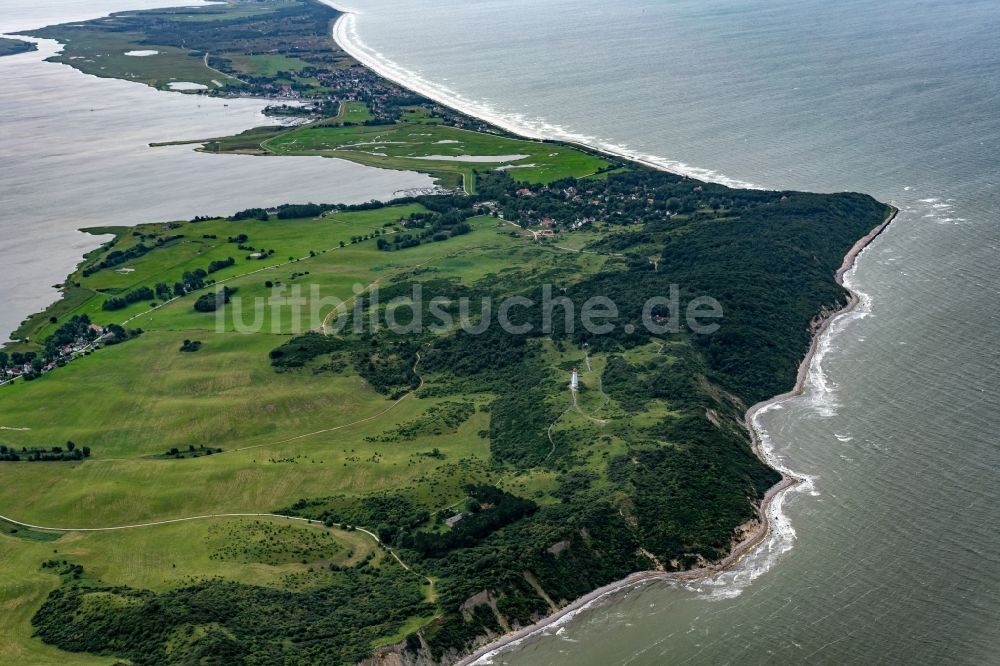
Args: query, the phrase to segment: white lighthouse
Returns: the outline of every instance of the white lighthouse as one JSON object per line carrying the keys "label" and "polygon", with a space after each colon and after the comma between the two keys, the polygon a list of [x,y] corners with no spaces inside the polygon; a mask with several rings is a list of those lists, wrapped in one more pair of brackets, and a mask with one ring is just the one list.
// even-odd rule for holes
{"label": "white lighthouse", "polygon": [[577,368],[573,367],[571,377],[570,387],[572,391],[577,391],[579,386],[579,380]]}

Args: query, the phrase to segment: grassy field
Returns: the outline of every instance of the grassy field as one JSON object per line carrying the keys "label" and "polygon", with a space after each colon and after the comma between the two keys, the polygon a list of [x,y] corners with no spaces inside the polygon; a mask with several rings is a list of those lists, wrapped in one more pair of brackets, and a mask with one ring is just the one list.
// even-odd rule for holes
{"label": "grassy field", "polygon": [[[340,248],[340,243],[349,244],[352,237],[366,235],[423,208],[415,204],[378,210],[334,214],[322,218],[264,222],[249,220],[237,222],[214,220],[192,224],[174,223],[143,225],[123,233],[114,245],[114,250],[126,250],[142,242],[155,248],[137,259],[84,276],[81,271],[72,276],[66,298],[53,309],[33,318],[32,324],[19,329],[17,337],[47,337],[54,329],[48,318],[54,315],[63,320],[71,315],[86,313],[101,323],[118,323],[149,310],[150,302],[140,302],[112,313],[102,311],[102,305],[108,296],[124,293],[143,285],[151,287],[161,282],[172,286],[187,271],[206,268],[213,261],[234,257],[236,264],[211,275],[216,280],[238,280],[238,286],[263,289],[264,281],[290,280],[292,273],[303,273],[314,264],[326,274],[342,271],[341,281],[350,287],[354,278],[371,281],[373,273],[363,265],[355,266],[357,259],[385,258],[369,243],[363,247]],[[248,259],[252,251],[238,249],[238,243],[228,241],[241,234],[249,237],[244,243],[261,250],[274,250],[274,254],[263,259]],[[322,255],[332,251],[342,252],[347,262],[314,261],[309,252]],[[212,327],[213,317],[199,316],[192,312],[194,328]],[[177,236],[161,245],[156,241]]]}
{"label": "grassy field", "polygon": [[278,155],[318,155],[338,157],[377,167],[438,173],[462,174],[470,191],[474,188],[474,170],[508,169],[518,180],[535,183],[546,183],[563,178],[588,176],[608,166],[607,161],[567,146],[507,137],[420,122],[405,121],[392,125],[330,127],[322,124],[303,127],[263,141],[261,145],[265,150]]}
{"label": "grassy field", "polygon": [[364,102],[358,101],[348,101],[343,103],[344,107],[342,113],[336,118],[340,121],[346,123],[362,123],[372,119],[373,117],[368,107]]}
{"label": "grassy field", "polygon": [[278,54],[262,54],[260,55],[238,56],[230,56],[230,60],[236,66],[247,74],[273,76],[281,72],[294,73],[310,65],[301,59]]}
{"label": "grassy field", "polygon": [[[230,319],[219,326],[214,314],[193,311],[195,293],[151,309],[147,302],[109,313],[99,307],[107,295],[178,279],[183,272],[236,253],[237,264],[214,275],[249,300],[270,294],[264,283],[316,285],[321,297],[353,298],[355,285],[390,285],[399,276],[422,270],[467,284],[509,270],[512,260],[523,267],[561,262],[580,270],[599,265],[601,258],[545,248],[489,218],[473,218],[473,233],[396,252],[378,252],[373,240],[351,244],[351,238],[393,228],[399,219],[422,208],[409,205],[369,211],[333,213],[317,219],[224,221],[146,225],[118,234],[110,252],[172,236],[182,236],[116,268],[71,275],[72,297],[38,318],[33,336],[46,336],[57,322],[84,312],[100,323],[128,321],[145,329],[140,337],[77,360],[37,380],[0,390],[0,421],[2,441],[11,446],[46,446],[71,439],[92,449],[92,458],[79,463],[0,463],[0,505],[13,519],[57,527],[101,527],[216,513],[269,512],[302,498],[340,495],[361,497],[382,491],[401,492],[433,510],[451,507],[465,498],[464,483],[489,482],[542,494],[554,487],[552,474],[502,474],[489,466],[488,414],[478,409],[456,428],[442,432],[436,425],[410,439],[392,441],[399,427],[428,420],[429,411],[444,400],[419,393],[390,401],[355,374],[314,373],[310,368],[277,374],[270,366],[268,352],[290,338],[292,323],[267,311],[260,333],[237,334]],[[287,529],[321,531],[335,546],[328,555],[307,554],[305,565],[295,548],[261,554],[249,519],[218,519],[111,532],[73,532],[48,542],[49,533],[0,530],[0,548],[9,582],[0,585],[0,605],[9,610],[8,633],[0,641],[0,663],[105,664],[102,658],[62,654],[30,638],[29,619],[59,577],[38,567],[53,556],[81,564],[95,582],[165,590],[210,575],[267,586],[323,584],[316,562],[354,562],[372,547],[371,538],[357,532],[335,532],[299,526]],[[250,245],[276,249],[273,260],[247,260],[227,238],[246,233]],[[154,458],[170,448],[221,447],[221,454],[179,460]],[[186,338],[203,342],[195,354],[178,351]],[[412,619],[400,636],[432,620],[432,616]],[[489,394],[467,396],[477,408],[490,402]],[[305,287],[306,309],[314,295]],[[553,371],[553,387],[563,379]]]}
{"label": "grassy field", "polygon": [[0,606],[4,612],[3,632],[0,636],[0,664],[65,665],[115,664],[118,659],[63,652],[32,638],[30,619],[47,594],[60,584],[56,571],[40,567],[48,560],[62,560],[85,567],[84,584],[123,585],[160,591],[184,585],[208,576],[283,589],[299,590],[325,584],[328,564],[349,566],[378,551],[372,538],[361,532],[326,528],[320,525],[275,518],[233,518],[190,521],[138,529],[94,533],[78,532],[58,534],[54,541],[36,541],[19,536],[27,532],[23,528],[15,535],[0,533],[0,559],[4,564],[5,577],[0,582]]}
{"label": "grassy field", "polygon": [[[429,506],[443,508],[463,499],[462,483],[493,478],[488,468],[487,414],[479,412],[446,437],[420,436],[405,442],[369,441],[419,418],[441,399],[410,396],[396,403],[376,393],[358,376],[313,375],[310,371],[274,373],[266,354],[287,339],[290,329],[272,333],[270,319],[260,334],[246,335],[216,330],[214,315],[193,312],[193,294],[151,312],[145,302],[114,313],[100,310],[105,294],[176,279],[185,271],[234,253],[227,236],[243,232],[252,244],[275,248],[278,259],[267,262],[241,260],[218,275],[250,298],[266,295],[265,280],[291,283],[293,272],[330,294],[349,299],[354,285],[389,284],[396,275],[419,268],[470,282],[507,267],[512,256],[539,262],[547,252],[485,219],[473,220],[474,233],[396,253],[378,252],[372,240],[352,245],[349,241],[421,208],[412,206],[336,214],[317,219],[228,222],[221,220],[175,225],[147,225],[137,229],[147,240],[172,235],[185,236],[116,269],[75,276],[74,297],[52,310],[60,321],[83,312],[102,323],[125,320],[138,314],[145,333],[129,343],[104,349],[34,381],[0,391],[4,428],[2,440],[11,446],[36,446],[72,439],[93,448],[93,458],[82,463],[0,465],[0,503],[18,520],[65,527],[97,527],[212,513],[270,511],[304,497],[336,494],[359,495],[401,488]],[[30,639],[29,618],[58,579],[37,569],[55,550],[70,555],[101,581],[160,589],[208,572],[247,582],[276,584],[291,571],[307,568],[290,561],[279,566],[209,560],[203,537],[210,524],[224,520],[107,533],[73,533],[50,543],[4,534],[0,541],[11,582],[0,591],[16,632],[3,639],[4,662],[55,663],[62,654]],[[223,448],[222,454],[183,460],[154,459],[149,456],[190,445]],[[184,339],[200,339],[203,348],[193,355],[178,351]],[[120,233],[115,249],[126,249],[141,241],[138,236]],[[46,312],[34,334],[44,336],[53,329]],[[67,663],[111,663],[99,658],[73,656]],[[200,544],[199,549],[178,552],[169,545]],[[436,447],[443,458],[419,455]]]}
{"label": "grassy field", "polygon": [[[169,89],[172,82],[187,82],[200,84],[210,88],[225,87],[227,78],[205,66],[202,56],[179,48],[158,45],[153,47],[141,43],[142,36],[138,34],[122,33],[97,33],[83,32],[68,40],[62,53],[52,56],[49,60],[71,65],[88,74],[106,78],[117,78],[142,83],[161,89]],[[137,56],[125,54],[136,51],[157,51],[152,55]]]}

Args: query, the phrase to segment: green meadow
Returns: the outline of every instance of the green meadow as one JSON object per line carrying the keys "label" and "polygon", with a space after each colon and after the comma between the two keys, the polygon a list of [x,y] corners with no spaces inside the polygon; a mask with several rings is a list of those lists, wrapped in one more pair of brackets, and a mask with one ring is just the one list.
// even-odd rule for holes
{"label": "green meadow", "polygon": [[[131,33],[81,32],[58,36],[60,40],[67,39],[63,53],[50,57],[51,61],[69,64],[85,73],[104,78],[117,78],[144,84],[161,89],[169,89],[172,82],[187,82],[200,84],[212,88],[224,87],[229,79],[225,76],[206,67],[202,56],[177,47],[159,45],[151,46],[143,43],[141,34]],[[152,55],[126,55],[134,51],[157,51]]]}
{"label": "green meadow", "polygon": [[[87,259],[67,282],[71,296],[38,317],[32,336],[41,339],[69,317],[84,313],[100,324],[120,323],[144,329],[139,337],[85,356],[32,382],[21,382],[0,392],[2,442],[13,447],[45,446],[69,440],[91,447],[92,458],[76,463],[0,463],[0,504],[14,520],[61,528],[98,528],[223,513],[267,513],[305,497],[364,497],[383,492],[401,493],[436,512],[463,502],[466,483],[489,483],[551,503],[556,477],[551,471],[499,469],[490,464],[488,393],[469,393],[472,416],[455,427],[441,426],[432,415],[448,400],[423,389],[396,399],[385,398],[354,373],[330,375],[311,367],[276,373],[267,354],[300,331],[287,316],[266,308],[257,333],[237,333],[235,320],[193,310],[199,292],[168,301],[141,302],[111,313],[100,308],[106,297],[162,282],[170,284],[185,272],[234,255],[236,264],[211,275],[250,302],[270,296],[275,288],[301,289],[307,311],[315,294],[350,302],[360,287],[367,294],[418,274],[470,284],[512,271],[541,271],[556,263],[572,274],[595,270],[605,259],[544,246],[492,217],[471,218],[472,233],[396,252],[378,251],[373,237],[356,243],[358,237],[396,232],[401,219],[424,208],[411,204],[366,211],[336,212],[308,219],[178,222],[112,230],[117,237]],[[166,591],[209,576],[271,587],[324,585],[323,567],[333,562],[350,566],[375,547],[373,539],[361,533],[262,519],[295,533],[284,537],[294,544],[267,559],[252,547],[254,518],[220,518],[114,531],[52,533],[7,525],[0,535],[7,576],[0,583],[0,603],[8,610],[13,633],[0,641],[0,662],[111,664],[98,656],[66,655],[30,637],[30,618],[60,577],[38,567],[50,558],[84,566],[86,582]],[[84,275],[85,269],[113,251],[130,249],[141,242],[156,248],[123,264]],[[550,351],[550,389],[566,401],[564,365],[580,350]],[[302,550],[300,532],[312,530],[329,540],[329,554]],[[276,250],[267,260],[250,259],[228,239],[242,234],[253,247]],[[168,450],[204,446],[223,450],[212,455],[177,459],[159,457]],[[409,634],[435,617],[413,617],[399,635]],[[553,427],[568,427],[584,413],[568,412]],[[180,352],[184,340],[202,342],[197,353]],[[395,434],[406,429],[417,433],[398,441]],[[332,309],[319,307],[320,320]],[[238,551],[226,559],[216,553]]]}
{"label": "green meadow", "polygon": [[363,102],[359,101],[346,101],[340,114],[337,118],[340,122],[349,123],[363,123],[373,118],[368,106]]}

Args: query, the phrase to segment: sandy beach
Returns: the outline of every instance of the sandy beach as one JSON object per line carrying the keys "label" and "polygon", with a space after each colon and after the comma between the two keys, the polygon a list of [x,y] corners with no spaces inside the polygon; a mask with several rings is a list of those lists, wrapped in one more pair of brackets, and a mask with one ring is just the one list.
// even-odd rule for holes
{"label": "sandy beach", "polygon": [[742,189],[761,189],[752,183],[731,178],[712,170],[630,150],[626,147],[603,141],[595,137],[572,132],[563,127],[521,116],[512,117],[498,112],[486,104],[463,98],[460,94],[437,83],[431,82],[370,50],[359,37],[356,26],[357,16],[331,0],[318,0],[342,13],[333,26],[333,40],[346,52],[358,61],[384,78],[467,116],[478,118],[511,133],[528,139],[556,141],[610,156],[629,160],[671,173]]}

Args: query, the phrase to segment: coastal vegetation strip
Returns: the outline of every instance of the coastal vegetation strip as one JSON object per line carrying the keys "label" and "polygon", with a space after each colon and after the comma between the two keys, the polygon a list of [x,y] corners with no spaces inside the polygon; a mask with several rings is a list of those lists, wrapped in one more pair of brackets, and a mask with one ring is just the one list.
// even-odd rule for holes
{"label": "coastal vegetation strip", "polygon": [[[181,82],[190,94],[269,96],[281,102],[270,109],[275,117],[296,117],[309,122],[305,127],[262,129],[231,138],[206,139],[204,151],[329,156],[385,168],[419,171],[434,175],[442,186],[475,192],[475,168],[517,170],[519,179],[542,183],[603,172],[612,166],[606,159],[578,148],[516,138],[385,81],[353,60],[332,41],[329,27],[339,13],[313,0],[270,0],[266,3],[232,2],[196,9],[184,8],[120,13],[106,19],[35,31],[33,35],[58,39],[67,46],[53,59],[94,75],[132,80],[163,89],[175,89]],[[516,157],[497,161],[496,157],[506,155]]]}
{"label": "coastal vegetation strip", "polygon": [[29,41],[5,37],[0,37],[0,57],[33,51],[38,48],[34,43]]}
{"label": "coastal vegetation strip", "polygon": [[[559,144],[518,139],[383,81],[329,44],[333,11],[305,0],[268,0],[139,13],[41,31],[79,49],[166,51],[183,41],[187,67],[211,67],[235,76],[207,93],[273,95],[276,114],[301,115],[309,125],[258,129],[205,143],[204,149],[271,155],[325,154],[432,172],[456,191],[357,206],[301,204],[125,229],[85,260],[63,285],[68,299],[22,326],[20,341],[5,352],[7,373],[15,351],[50,369],[0,390],[0,410],[23,430],[0,431],[8,451],[72,440],[94,451],[88,459],[48,465],[0,465],[0,503],[27,523],[100,527],[155,524],[167,517],[233,513],[278,513],[314,521],[345,541],[352,525],[364,525],[389,549],[357,559],[334,545],[322,552],[315,539],[261,531],[214,534],[212,544],[237,559],[217,581],[219,557],[150,560],[144,529],[66,534],[42,551],[26,535],[0,534],[10,574],[31,584],[0,586],[0,601],[12,609],[18,631],[0,650],[41,664],[108,653],[138,663],[189,663],[193,660],[351,662],[388,651],[404,661],[452,662],[486,640],[526,626],[598,588],[650,569],[681,576],[730,557],[780,476],[755,456],[743,416],[752,405],[792,387],[819,313],[843,307],[850,295],[834,278],[845,254],[885,219],[889,208],[864,195],[731,190]],[[497,320],[505,298],[544,303],[548,289],[562,299],[548,328],[538,308],[520,314],[529,332],[516,334],[494,324],[471,334],[455,315],[462,300],[473,304],[473,324]],[[685,302],[713,297],[725,313],[711,335],[669,325]],[[125,342],[58,362],[66,332],[68,345],[90,344],[90,326],[125,331]],[[610,297],[617,308],[601,334],[583,325],[583,305],[595,297]],[[136,571],[94,569],[109,551],[140,553]],[[397,306],[414,320],[443,324],[399,330],[365,323],[386,320]],[[164,87],[170,78],[151,69],[104,72]],[[186,520],[170,527],[178,540],[203,528]],[[676,293],[646,314],[663,327],[652,331],[643,320],[647,302]],[[29,639],[31,623],[39,636],[73,656]],[[294,568],[287,581],[267,568]],[[155,55],[127,56],[140,68]],[[118,626],[146,627],[123,636]]]}

